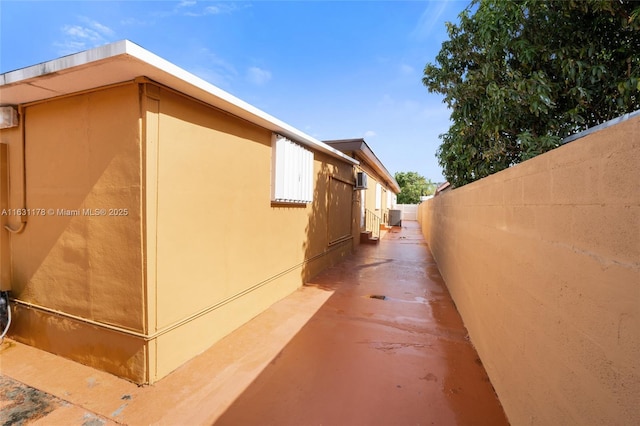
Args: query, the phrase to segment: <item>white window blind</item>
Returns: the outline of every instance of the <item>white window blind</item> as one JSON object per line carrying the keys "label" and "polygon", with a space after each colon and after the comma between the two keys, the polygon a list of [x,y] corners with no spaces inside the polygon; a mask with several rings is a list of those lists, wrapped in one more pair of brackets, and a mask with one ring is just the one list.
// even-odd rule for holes
{"label": "white window blind", "polygon": [[376,183],[376,187],[375,204],[375,208],[376,210],[380,210],[381,209],[382,197],[382,188],[380,184],[378,183]]}
{"label": "white window blind", "polygon": [[274,134],[272,140],[272,201],[287,203],[308,203],[313,201],[313,168],[314,164],[312,152],[297,144],[279,135]]}

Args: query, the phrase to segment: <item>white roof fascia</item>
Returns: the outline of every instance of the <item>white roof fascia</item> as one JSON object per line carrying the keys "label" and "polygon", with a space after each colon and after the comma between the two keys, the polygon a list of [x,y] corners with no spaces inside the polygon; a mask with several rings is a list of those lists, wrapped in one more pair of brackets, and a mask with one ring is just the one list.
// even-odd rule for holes
{"label": "white roof fascia", "polygon": [[379,173],[383,176],[388,179],[388,183],[391,188],[397,195],[401,190],[395,178],[386,168],[367,144],[363,142],[365,149],[361,150],[362,154],[366,157],[369,162],[372,163]]}
{"label": "white roof fascia", "polygon": [[0,74],[0,86],[10,85],[50,74],[58,73],[67,69],[84,65],[96,61],[128,53],[128,45],[136,46],[127,40],[120,41],[62,57],[35,65],[20,69]]}
{"label": "white roof fascia", "polygon": [[[301,144],[352,164],[359,164],[356,160],[232,95],[128,40],[116,42],[28,67],[0,74],[0,104],[22,104],[69,94],[80,91],[134,79],[143,76],[253,123]],[[119,60],[126,63],[118,68],[118,73],[105,73],[112,75],[100,76],[91,68]],[[81,78],[59,84],[64,75],[74,72],[87,72],[85,88]]]}
{"label": "white roof fascia", "polygon": [[363,138],[357,138],[355,139],[327,140],[325,142],[331,146],[331,144],[338,145],[343,145],[346,150],[358,151],[365,160],[385,181],[397,195],[401,190],[395,178],[386,168]]}

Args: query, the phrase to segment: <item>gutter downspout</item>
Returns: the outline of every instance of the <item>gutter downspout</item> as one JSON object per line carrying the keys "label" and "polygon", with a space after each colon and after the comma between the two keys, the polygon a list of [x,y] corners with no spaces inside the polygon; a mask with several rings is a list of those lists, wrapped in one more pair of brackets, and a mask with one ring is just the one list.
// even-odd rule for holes
{"label": "gutter downspout", "polygon": [[[1,274],[0,279],[0,321],[2,324],[0,332],[0,344],[2,344],[9,330],[12,320],[12,316],[11,307],[9,303],[9,293],[11,290],[11,281],[10,274],[3,270],[5,268],[10,271],[11,266],[7,264],[9,254],[4,251],[10,250],[7,241],[1,241],[5,239],[0,237],[0,253],[2,265],[0,267]],[[25,140],[24,111],[22,105],[18,105],[18,113],[19,121],[18,126],[21,163],[20,171],[21,177],[21,184],[22,202],[20,220],[20,224],[17,230],[8,225],[4,225],[4,229],[13,234],[18,234],[24,231],[27,222],[26,201],[26,163]],[[6,206],[9,201],[10,182],[9,147],[3,145],[0,157],[3,164],[0,167],[2,174],[0,180],[3,180],[0,190],[0,204]]]}
{"label": "gutter downspout", "polygon": [[19,234],[23,232],[27,223],[27,218],[26,209],[27,205],[26,200],[26,158],[25,127],[25,117],[23,105],[18,105],[19,128],[21,151],[21,165],[20,169],[21,175],[21,185],[22,201],[20,209],[26,214],[20,215],[20,224],[17,230],[6,224],[3,228],[13,234]]}

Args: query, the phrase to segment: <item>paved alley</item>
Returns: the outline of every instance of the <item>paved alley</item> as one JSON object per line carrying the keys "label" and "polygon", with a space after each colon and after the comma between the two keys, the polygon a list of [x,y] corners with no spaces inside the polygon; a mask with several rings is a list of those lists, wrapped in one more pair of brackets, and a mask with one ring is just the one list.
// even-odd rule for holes
{"label": "paved alley", "polygon": [[339,265],[324,272],[308,284],[335,292],[312,318],[216,423],[220,425],[260,424],[285,425],[319,424],[326,425],[496,425],[508,424],[475,350],[469,342],[465,328],[423,239],[417,222],[404,222],[402,229],[395,228],[377,245],[362,245],[358,253]]}
{"label": "paved alley", "polygon": [[378,245],[364,245],[344,262],[326,271],[154,385],[139,386],[111,375],[7,339],[0,348],[0,421],[4,424],[78,425],[97,426],[115,424],[214,425],[503,425],[508,424],[503,411],[421,235],[417,222],[405,222],[402,228],[393,228]]}

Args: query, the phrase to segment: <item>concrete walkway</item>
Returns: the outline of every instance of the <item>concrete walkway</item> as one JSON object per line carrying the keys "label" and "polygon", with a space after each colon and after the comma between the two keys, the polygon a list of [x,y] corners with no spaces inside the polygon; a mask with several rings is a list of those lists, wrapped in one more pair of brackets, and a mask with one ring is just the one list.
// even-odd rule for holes
{"label": "concrete walkway", "polygon": [[54,424],[97,426],[106,424],[231,425],[497,425],[508,424],[479,359],[467,337],[465,329],[415,222],[405,222],[403,228],[394,228],[377,246],[362,246],[356,254],[316,278],[153,386],[140,387],[110,375],[8,340],[0,348],[0,423],[32,422],[49,425]]}

